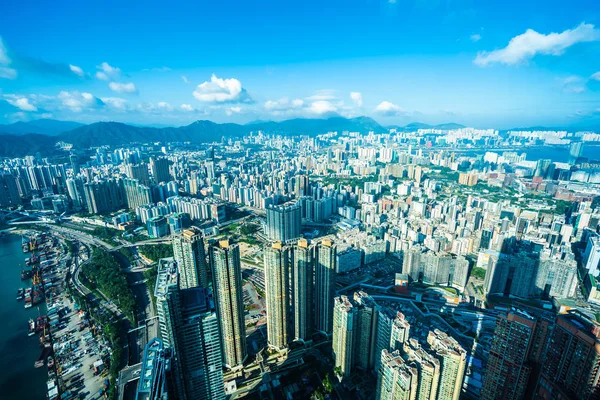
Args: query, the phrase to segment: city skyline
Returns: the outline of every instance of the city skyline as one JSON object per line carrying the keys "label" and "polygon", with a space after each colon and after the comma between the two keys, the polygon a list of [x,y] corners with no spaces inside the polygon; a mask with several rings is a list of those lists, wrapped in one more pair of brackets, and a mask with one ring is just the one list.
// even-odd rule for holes
{"label": "city skyline", "polygon": [[[580,0],[563,13],[554,12],[558,2],[546,3],[544,7],[510,2],[499,5],[436,1],[357,1],[349,9],[345,3],[331,2],[327,8],[308,3],[299,6],[268,3],[258,7],[237,3],[226,13],[216,5],[184,5],[181,9],[166,10],[153,4],[131,4],[131,13],[141,9],[140,18],[132,19],[130,13],[114,13],[109,5],[93,12],[93,25],[89,8],[67,3],[49,6],[40,4],[33,11],[15,3],[0,18],[0,123],[45,118],[90,122],[111,120],[139,124],[185,125],[199,119],[244,123],[256,120],[282,120],[296,117],[371,116],[384,125],[420,122],[432,124],[454,122],[471,126],[505,128],[539,125],[583,128],[596,126],[600,118],[600,66],[594,58],[600,48],[599,7],[591,1]],[[161,25],[147,23],[160,16]]]}

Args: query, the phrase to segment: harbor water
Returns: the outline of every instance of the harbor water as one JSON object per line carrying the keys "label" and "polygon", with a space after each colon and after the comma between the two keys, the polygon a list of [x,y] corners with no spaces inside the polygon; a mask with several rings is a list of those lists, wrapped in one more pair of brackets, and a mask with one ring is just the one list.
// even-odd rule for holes
{"label": "harbor water", "polygon": [[38,307],[25,309],[23,300],[16,301],[17,292],[18,288],[31,286],[31,280],[22,281],[20,274],[25,259],[31,253],[23,253],[21,247],[21,237],[13,234],[0,235],[0,350],[2,355],[0,359],[0,398],[15,400],[46,399],[47,367],[35,369],[34,364],[40,353],[39,339],[38,335],[28,337],[28,320],[38,316]]}

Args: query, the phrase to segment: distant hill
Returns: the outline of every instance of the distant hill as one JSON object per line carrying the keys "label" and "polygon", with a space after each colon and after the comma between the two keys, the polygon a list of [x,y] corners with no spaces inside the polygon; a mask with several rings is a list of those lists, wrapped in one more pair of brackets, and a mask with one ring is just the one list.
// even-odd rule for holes
{"label": "distant hill", "polygon": [[415,131],[419,129],[432,129],[449,130],[465,128],[467,126],[461,124],[453,123],[449,123],[434,125],[423,123],[418,122],[414,122],[404,126],[394,125],[386,127],[389,128],[394,128],[399,131],[409,132],[411,131]]}
{"label": "distant hill", "polygon": [[50,119],[39,119],[37,120],[25,122],[20,121],[12,124],[0,125],[0,134],[24,135],[25,134],[39,134],[53,136],[84,126],[83,124],[69,121],[61,121]]}
{"label": "distant hill", "polygon": [[52,155],[58,150],[55,146],[57,141],[56,137],[47,135],[33,134],[16,135],[14,134],[6,135],[0,134],[0,156],[7,157],[21,157],[27,155],[32,155],[39,151],[40,152],[45,155]]}
{"label": "distant hill", "polygon": [[325,119],[292,119],[279,122],[269,121],[259,121],[244,125],[229,123],[220,124],[205,120],[200,120],[186,126],[159,128],[134,126],[115,122],[101,122],[79,127],[56,137],[78,147],[88,147],[94,145],[117,145],[135,142],[178,141],[188,141],[198,143],[216,141],[222,137],[239,136],[247,134],[252,131],[262,131],[273,134],[292,135],[315,135],[335,131],[357,131],[365,133],[370,131],[383,132],[387,130],[371,118],[361,117],[348,119],[341,117],[333,117]]}
{"label": "distant hill", "polygon": [[[217,123],[205,120],[199,120],[186,126],[176,127],[159,127],[137,126],[116,122],[100,122],[84,125],[72,122],[49,120],[39,120],[0,126],[0,151],[0,156],[20,156],[37,152],[48,153],[56,151],[54,144],[58,141],[70,142],[77,148],[87,148],[91,146],[108,145],[114,146],[127,144],[133,142],[183,142],[202,143],[220,141],[222,137],[233,137],[245,135],[251,132],[262,131],[269,134],[292,135],[306,135],[313,136],[333,131],[349,131],[365,133],[372,131],[379,133],[387,132],[389,127],[384,127],[370,117],[345,118],[337,116],[323,119],[300,118],[281,121],[256,121],[244,125],[232,123]],[[407,131],[423,128],[454,129],[464,126],[457,124],[429,125],[421,123],[413,123],[396,129]],[[74,128],[60,133],[56,132],[73,125]],[[11,127],[9,134],[1,129]],[[46,131],[44,135],[39,134]]]}

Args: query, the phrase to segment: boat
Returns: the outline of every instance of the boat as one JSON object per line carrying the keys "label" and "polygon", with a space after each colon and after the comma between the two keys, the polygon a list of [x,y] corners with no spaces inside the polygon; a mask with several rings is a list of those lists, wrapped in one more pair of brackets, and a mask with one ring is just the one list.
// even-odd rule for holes
{"label": "boat", "polygon": [[23,288],[19,288],[17,292],[17,296],[16,299],[18,300],[22,300],[24,298],[24,294],[25,290]]}
{"label": "boat", "polygon": [[34,270],[28,270],[22,269],[21,272],[21,279],[24,280],[31,278],[34,274]]}
{"label": "boat", "polygon": [[35,335],[36,331],[36,322],[32,319],[30,319],[29,322],[29,329],[28,336],[32,336]]}
{"label": "boat", "polygon": [[49,356],[51,357],[48,357],[47,363],[47,367],[50,369],[54,367],[54,361],[53,357]]}
{"label": "boat", "polygon": [[26,309],[33,307],[31,306],[33,305],[29,302],[30,303],[26,303],[24,307]]}
{"label": "boat", "polygon": [[44,347],[43,347],[37,360],[35,361],[34,366],[36,368],[40,368],[44,366],[46,358],[49,356],[51,351],[50,348]]}

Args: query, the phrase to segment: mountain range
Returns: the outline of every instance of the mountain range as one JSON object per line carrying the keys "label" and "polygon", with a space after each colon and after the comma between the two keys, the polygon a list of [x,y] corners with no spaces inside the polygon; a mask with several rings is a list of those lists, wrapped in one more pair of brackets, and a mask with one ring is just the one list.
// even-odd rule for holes
{"label": "mountain range", "polygon": [[293,135],[306,135],[313,136],[333,131],[344,131],[385,133],[391,128],[405,132],[421,129],[462,129],[464,125],[453,123],[434,125],[416,122],[403,126],[384,126],[369,117],[346,118],[337,116],[323,119],[297,118],[278,122],[270,121],[255,121],[247,124],[225,123],[217,123],[206,120],[199,120],[185,126],[175,127],[157,127],[139,126],[116,122],[98,122],[87,125],[75,122],[44,119],[0,125],[0,156],[21,156],[34,153],[38,151],[47,154],[55,151],[55,142],[62,141],[73,144],[75,148],[86,148],[91,146],[106,145],[116,146],[136,142],[182,142],[203,143],[217,141],[224,137],[242,136],[252,132],[262,131],[270,134]]}

